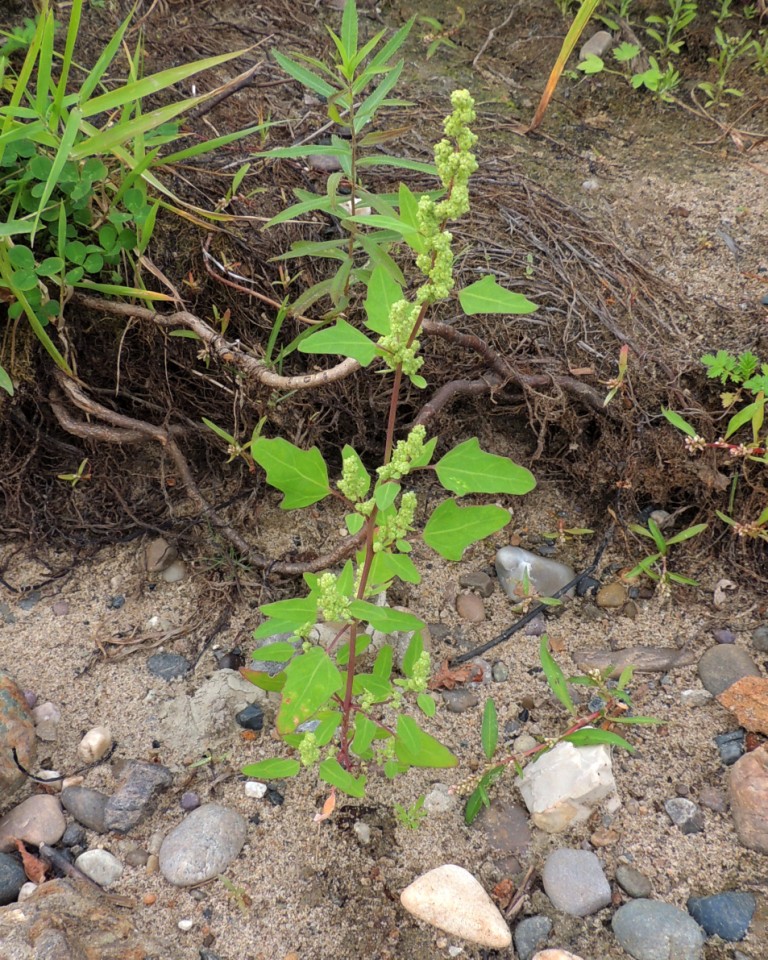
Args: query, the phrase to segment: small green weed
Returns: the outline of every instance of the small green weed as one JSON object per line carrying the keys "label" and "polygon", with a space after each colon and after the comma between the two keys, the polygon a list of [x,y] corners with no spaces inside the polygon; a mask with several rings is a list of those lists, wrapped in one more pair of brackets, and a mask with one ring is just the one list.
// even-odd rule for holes
{"label": "small green weed", "polygon": [[640,536],[652,540],[656,548],[655,552],[647,556],[625,575],[626,579],[633,579],[643,574],[658,583],[662,596],[669,592],[672,584],[698,586],[698,582],[686,576],[670,570],[668,566],[670,547],[700,535],[707,527],[706,523],[696,524],[674,535],[668,539],[664,537],[654,519],[649,519],[646,528],[639,524],[630,524],[629,529]]}
{"label": "small green weed", "polygon": [[424,809],[425,796],[420,796],[416,801],[407,808],[397,803],[394,806],[396,817],[401,824],[408,829],[414,830],[418,830],[428,816],[428,811]]}

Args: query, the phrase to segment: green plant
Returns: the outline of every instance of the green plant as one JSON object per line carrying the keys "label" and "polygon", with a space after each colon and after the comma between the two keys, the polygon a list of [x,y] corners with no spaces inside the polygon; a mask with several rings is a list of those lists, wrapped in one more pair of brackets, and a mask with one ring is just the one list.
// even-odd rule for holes
{"label": "green plant", "polygon": [[768,30],[761,30],[758,38],[752,40],[750,49],[753,60],[752,65],[753,70],[768,75]]}
{"label": "green plant", "polygon": [[[121,50],[132,14],[123,21],[92,67],[72,92],[75,44],[83,12],[83,0],[73,0],[63,53],[55,53],[55,20],[46,0],[31,36],[25,26],[26,57],[17,72],[3,59],[12,94],[0,109],[0,298],[9,303],[8,316],[15,324],[23,315],[54,362],[64,371],[71,372],[63,340],[62,305],[75,287],[114,296],[134,296],[144,301],[173,300],[172,296],[147,290],[141,277],[140,258],[146,254],[159,209],[217,217],[182,203],[156,175],[163,167],[210,151],[260,129],[263,125],[195,145],[161,157],[161,148],[180,137],[177,119],[213,94],[194,97],[144,112],[143,99],[241,54],[236,52],[169,69],[146,77],[141,75],[142,42],[128,56],[128,79],[120,85],[114,82],[115,59]],[[9,393],[14,389],[11,376],[0,367],[0,385]]]}
{"label": "green plant", "polygon": [[628,25],[632,24],[631,16],[634,0],[608,0],[606,5],[607,13],[598,14],[596,18],[606,25],[610,29],[616,31],[620,30],[622,21]]}
{"label": "green plant", "polygon": [[454,50],[457,45],[451,38],[460,32],[466,21],[466,15],[463,7],[456,5],[457,22],[450,26],[445,25],[435,18],[427,16],[419,16],[418,20],[431,28],[431,32],[422,37],[423,43],[428,46],[426,57],[429,61],[442,45]]}
{"label": "green plant", "polygon": [[657,582],[663,595],[668,592],[672,584],[697,586],[698,582],[681,574],[671,571],[668,566],[668,559],[670,547],[690,539],[702,533],[709,526],[705,523],[694,525],[676,534],[668,539],[664,537],[654,519],[649,519],[646,528],[639,524],[630,524],[629,529],[635,533],[653,541],[656,548],[655,552],[647,556],[626,574],[626,579],[633,579],[643,574]]}
{"label": "green plant", "polygon": [[420,796],[416,801],[407,808],[396,802],[394,806],[395,814],[399,822],[408,829],[414,830],[418,830],[424,821],[428,816],[428,811],[424,809],[425,796]]}
{"label": "green plant", "polygon": [[717,55],[708,58],[707,62],[713,65],[717,71],[717,79],[713,82],[707,81],[699,82],[697,86],[704,92],[708,99],[706,105],[707,107],[720,104],[725,96],[742,97],[744,92],[737,88],[726,86],[728,75],[734,62],[752,49],[751,30],[741,37],[729,36],[724,34],[720,27],[716,26],[714,32],[716,43],[719,51]]}
{"label": "green plant", "polygon": [[729,19],[734,15],[731,9],[733,0],[720,0],[719,6],[710,10],[711,15],[715,18],[716,22],[720,24]]}
{"label": "green plant", "polygon": [[[629,79],[634,89],[644,88],[652,92],[665,102],[671,101],[671,92],[679,86],[680,74],[670,62],[663,71],[655,57],[651,56],[648,60],[648,65],[645,70],[629,75]],[[578,64],[578,69],[588,76],[604,72],[621,76],[628,76],[624,72],[608,68],[601,57],[591,54],[585,60]],[[613,58],[619,65],[629,65],[641,53],[639,45],[623,42],[612,51]],[[614,394],[608,396],[612,399]]]}
{"label": "green plant", "polygon": [[[612,666],[602,672],[594,671],[584,676],[566,677],[550,652],[548,637],[543,634],[540,644],[540,660],[546,680],[553,693],[569,714],[569,724],[564,732],[543,739],[534,748],[500,759],[495,759],[498,745],[498,718],[494,700],[486,700],[481,729],[481,742],[487,763],[482,773],[469,778],[456,788],[457,792],[468,795],[464,818],[469,825],[490,802],[489,790],[511,767],[519,777],[524,775],[524,764],[550,750],[561,742],[570,742],[578,746],[611,745],[634,753],[634,747],[610,728],[614,725],[638,725],[659,723],[654,718],[631,715],[632,702],[627,688],[635,667],[626,667],[616,682],[609,680],[614,671]],[[568,689],[568,684],[589,687],[601,705],[581,717]]]}
{"label": "green plant", "polygon": [[698,12],[698,4],[693,0],[668,0],[669,12],[665,14],[652,14],[646,18],[646,33],[657,42],[657,53],[661,56],[667,56],[679,53],[686,41],[681,35],[686,28],[695,18]]}
{"label": "green plant", "polygon": [[[379,764],[390,778],[415,767],[448,767],[456,764],[454,754],[423,730],[406,709],[408,694],[425,717],[433,716],[437,705],[427,691],[431,660],[423,647],[423,621],[412,613],[376,603],[396,579],[416,585],[421,578],[412,560],[410,539],[421,527],[416,493],[411,488],[416,473],[428,471],[452,497],[438,500],[421,532],[422,541],[448,560],[459,560],[467,547],[504,527],[511,519],[509,511],[497,505],[464,505],[458,498],[479,494],[523,495],[536,485],[531,473],[506,458],[484,452],[474,437],[459,444],[431,465],[439,438],[427,439],[425,428],[418,425],[396,441],[400,395],[404,377],[419,389],[427,384],[421,374],[420,336],[427,311],[454,291],[453,256],[447,223],[465,214],[469,207],[468,181],[477,164],[472,149],[476,139],[470,128],[476,114],[468,91],[453,92],[453,112],[444,123],[445,137],[434,147],[435,164],[444,194],[440,201],[427,194],[417,199],[401,186],[399,214],[391,209],[387,230],[405,239],[425,280],[409,297],[385,261],[360,265],[367,289],[364,324],[375,340],[344,318],[302,340],[302,351],[350,357],[364,367],[374,365],[392,377],[383,455],[373,477],[351,445],[341,449],[341,478],[333,485],[319,449],[304,450],[281,438],[258,437],[251,445],[252,459],[266,471],[267,483],[283,493],[282,509],[302,509],[332,496],[345,507],[351,558],[337,571],[304,574],[308,596],[263,605],[264,622],[253,632],[257,641],[287,633],[291,639],[272,642],[254,652],[256,659],[288,664],[275,676],[249,670],[246,675],[261,687],[282,693],[276,728],[298,756],[263,760],[244,768],[245,775],[266,778],[295,776],[303,766],[318,766],[318,775],[332,787],[358,797],[364,794],[368,765]],[[536,307],[520,295],[503,290],[490,275],[460,291],[457,297],[465,313],[528,313]],[[344,62],[351,63],[357,46],[357,23],[354,2],[345,7],[341,35],[334,42]],[[395,633],[406,634],[400,677],[394,676],[394,647],[385,641],[372,658],[367,648]]]}
{"label": "green plant", "polygon": [[618,373],[616,377],[604,382],[604,385],[609,387],[609,391],[604,400],[604,406],[608,406],[620,390],[624,394],[626,387],[626,382],[628,370],[629,347],[625,343],[620,349],[618,364]]}
{"label": "green plant", "polygon": [[70,483],[73,488],[77,486],[80,481],[84,479],[90,479],[90,473],[84,473],[89,461],[87,457],[80,462],[80,463],[77,469],[74,473],[58,474],[57,479]]}

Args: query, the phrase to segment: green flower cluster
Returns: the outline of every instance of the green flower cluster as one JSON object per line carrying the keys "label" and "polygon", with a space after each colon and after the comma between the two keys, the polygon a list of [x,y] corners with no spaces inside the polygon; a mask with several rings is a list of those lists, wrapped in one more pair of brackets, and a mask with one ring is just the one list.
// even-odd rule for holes
{"label": "green flower cluster", "polygon": [[325,621],[339,621],[344,622],[352,619],[350,612],[350,598],[341,592],[338,585],[337,577],[328,571],[318,577],[317,586],[319,593],[317,605]]}
{"label": "green flower cluster", "polygon": [[351,502],[357,503],[366,497],[370,484],[370,477],[361,462],[359,457],[352,448],[345,448],[342,457],[342,478],[337,482],[337,486],[341,493]]}
{"label": "green flower cluster", "polygon": [[412,429],[405,440],[398,441],[394,449],[389,463],[378,468],[377,472],[381,482],[398,481],[409,473],[413,463],[423,458],[426,433],[426,428],[421,424]]}
{"label": "green flower cluster", "polygon": [[401,299],[393,304],[390,310],[390,334],[379,338],[378,344],[384,353],[385,361],[392,371],[399,365],[408,377],[416,375],[425,361],[417,355],[420,345],[418,340],[408,343],[411,334],[417,322],[420,310],[419,303],[411,304],[406,299]]}
{"label": "green flower cluster", "polygon": [[398,510],[393,509],[390,515],[381,519],[374,536],[373,549],[374,553],[379,553],[386,549],[392,544],[404,539],[413,528],[417,503],[417,499],[415,493],[409,491],[402,495],[400,506]]}
{"label": "green flower cluster", "polygon": [[306,767],[311,766],[317,762],[320,758],[321,752],[314,733],[308,732],[303,737],[298,746],[299,759],[302,765]]}

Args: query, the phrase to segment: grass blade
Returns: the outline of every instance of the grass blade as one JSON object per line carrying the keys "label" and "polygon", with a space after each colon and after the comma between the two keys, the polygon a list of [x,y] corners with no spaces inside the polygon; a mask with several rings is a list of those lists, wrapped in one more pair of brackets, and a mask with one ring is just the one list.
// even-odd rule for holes
{"label": "grass blade", "polygon": [[495,752],[498,740],[498,724],[497,713],[493,699],[489,697],[486,701],[483,715],[481,737],[483,749],[487,759],[491,760]]}
{"label": "grass blade", "polygon": [[572,716],[576,714],[576,709],[567,688],[567,681],[562,671],[550,653],[548,647],[548,637],[545,633],[541,638],[540,649],[540,659],[548,684],[557,698],[569,712]]}

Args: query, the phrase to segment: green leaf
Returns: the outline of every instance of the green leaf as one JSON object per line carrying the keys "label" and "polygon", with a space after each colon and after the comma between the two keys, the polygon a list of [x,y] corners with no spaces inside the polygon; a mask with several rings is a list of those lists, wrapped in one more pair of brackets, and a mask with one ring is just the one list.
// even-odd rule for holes
{"label": "green leaf", "polygon": [[498,724],[497,713],[494,702],[492,698],[488,698],[485,704],[482,722],[481,739],[484,752],[487,759],[491,761],[495,752],[498,740]]}
{"label": "green leaf", "polygon": [[410,640],[403,659],[402,670],[403,674],[407,677],[412,677],[416,663],[423,653],[423,635],[420,630],[414,632]]}
{"label": "green leaf", "polygon": [[278,779],[292,777],[299,773],[301,767],[300,760],[284,758],[270,758],[244,767],[241,772],[246,776],[261,779]]}
{"label": "green leaf", "polygon": [[260,609],[261,613],[268,618],[265,622],[259,625],[252,633],[254,639],[262,639],[281,632],[292,632],[309,622],[314,622],[317,616],[317,598],[311,597],[295,598],[263,605]]}
{"label": "green leaf", "polygon": [[262,662],[272,662],[283,663],[290,660],[297,652],[296,648],[293,644],[286,641],[279,641],[258,648],[252,652],[252,658],[257,661]]}
{"label": "green leaf", "polygon": [[436,712],[436,703],[433,697],[425,693],[417,694],[417,705],[428,718],[430,718],[434,716]]}
{"label": "green leaf", "polygon": [[397,759],[411,767],[428,768],[447,768],[456,766],[458,760],[447,748],[421,729],[413,718],[400,714],[397,720],[397,734],[395,740],[395,752]]}
{"label": "green leaf", "polygon": [[332,354],[355,359],[364,367],[370,364],[376,354],[376,346],[367,336],[340,317],[333,327],[327,327],[311,334],[301,341],[298,348],[300,352],[311,354]]}
{"label": "green leaf", "polygon": [[380,584],[390,581],[395,577],[407,583],[417,584],[421,582],[421,576],[410,557],[401,553],[397,554],[384,551],[375,554],[370,573],[370,583]]}
{"label": "green leaf", "polygon": [[471,824],[484,806],[489,806],[488,790],[502,775],[505,769],[505,766],[497,766],[484,774],[475,790],[469,798],[465,808],[465,823]]}
{"label": "green leaf", "polygon": [[725,435],[725,439],[729,438],[740,428],[751,421],[753,416],[758,411],[758,402],[757,401],[747,405],[730,419]]}
{"label": "green leaf", "polygon": [[266,672],[250,670],[243,668],[239,671],[243,677],[261,689],[272,692],[281,692],[285,684],[286,677],[283,671],[273,676]]}
{"label": "green leaf", "polygon": [[385,633],[400,631],[420,630],[424,626],[424,622],[412,614],[387,607],[380,607],[364,600],[354,600],[350,605],[350,613],[357,619],[371,624],[375,629]]}
{"label": "green leaf", "polygon": [[365,692],[374,703],[379,702],[383,702],[390,699],[393,692],[393,688],[389,681],[373,674],[357,674],[354,679],[353,684],[353,694],[357,696]]}
{"label": "green leaf", "polygon": [[456,561],[460,560],[466,547],[493,534],[508,524],[512,518],[508,511],[496,506],[479,506],[459,507],[454,499],[449,499],[438,505],[433,512],[423,531],[423,539],[425,543],[445,558]]}
{"label": "green leaf", "polygon": [[327,469],[321,453],[315,446],[306,451],[281,438],[269,439],[260,436],[251,445],[251,453],[254,460],[266,470],[268,483],[283,493],[284,497],[280,505],[285,510],[305,507],[320,501],[330,494]]}
{"label": "green leaf", "polygon": [[382,512],[386,510],[393,505],[401,489],[400,484],[391,481],[376,486],[374,493],[374,498],[377,508]]}
{"label": "green leaf", "polygon": [[273,50],[272,55],[283,70],[304,86],[326,98],[331,97],[339,91],[316,74],[277,51]]}
{"label": "green leaf", "polygon": [[694,525],[680,532],[667,540],[667,544],[668,546],[680,543],[692,538],[700,534],[707,528],[708,524],[706,523],[703,523]]}
{"label": "green leaf", "polygon": [[361,757],[368,753],[371,744],[377,732],[377,725],[362,713],[356,713],[354,722],[355,734],[351,746],[352,752]]}
{"label": "green leaf", "polygon": [[535,478],[527,469],[516,464],[508,458],[484,452],[480,447],[477,438],[473,437],[457,446],[442,458],[434,467],[438,478],[443,487],[460,496],[470,493],[501,493],[520,495],[530,492],[536,485]]}
{"label": "green leaf", "polygon": [[667,544],[657,524],[653,519],[649,519],[647,526],[657,548],[661,555],[665,555],[667,551]]}
{"label": "green leaf", "polygon": [[585,73],[585,75],[593,75],[602,72],[605,66],[603,60],[595,54],[589,54],[584,61],[582,61],[577,65],[577,69]]}
{"label": "green leaf", "polygon": [[548,636],[544,634],[541,639],[540,646],[540,659],[548,684],[557,698],[569,712],[571,715],[575,715],[577,711],[567,688],[567,681],[561,669],[552,656],[549,650]]}
{"label": "green leaf", "polygon": [[345,522],[348,532],[353,536],[361,530],[365,523],[365,519],[361,514],[355,513],[345,515]]}
{"label": "green leaf", "polygon": [[568,741],[577,746],[592,746],[602,744],[607,744],[621,747],[631,753],[635,753],[635,748],[623,738],[616,734],[610,731],[590,728],[590,729],[585,728],[566,735],[559,739]]}
{"label": "green leaf", "polygon": [[326,715],[319,717],[320,721],[314,732],[315,739],[319,746],[324,746],[330,742],[342,721],[342,715],[340,711],[329,711]]}
{"label": "green leaf", "polygon": [[374,332],[382,336],[387,336],[390,332],[389,312],[392,305],[402,298],[402,288],[389,274],[384,266],[377,266],[373,271],[367,284],[367,295],[364,305],[367,317],[366,326]]}
{"label": "green leaf", "polygon": [[358,37],[358,21],[357,10],[355,0],[348,0],[345,4],[342,18],[341,35],[341,41],[348,60],[352,60],[357,51]]}
{"label": "green leaf", "polygon": [[279,733],[289,733],[295,730],[298,725],[311,717],[335,693],[342,689],[343,684],[342,677],[334,663],[321,647],[312,647],[305,653],[293,659],[285,669],[286,679],[276,725]]}
{"label": "green leaf", "polygon": [[460,291],[459,298],[464,313],[470,316],[480,314],[522,315],[531,313],[538,309],[537,305],[528,300],[523,295],[509,291],[499,285],[494,276],[488,275]]}
{"label": "green leaf", "polygon": [[376,657],[372,671],[374,675],[384,680],[388,680],[391,674],[393,659],[393,648],[386,643],[379,651]]}
{"label": "green leaf", "polygon": [[0,365],[0,389],[4,390],[8,395],[13,396],[14,394],[14,385],[7,371]]}

